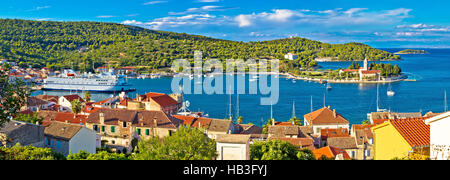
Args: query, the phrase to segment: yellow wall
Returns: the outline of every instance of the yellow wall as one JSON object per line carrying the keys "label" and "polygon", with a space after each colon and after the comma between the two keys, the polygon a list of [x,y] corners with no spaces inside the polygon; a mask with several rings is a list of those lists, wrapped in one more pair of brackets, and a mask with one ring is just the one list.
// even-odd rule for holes
{"label": "yellow wall", "polygon": [[374,134],[374,160],[390,160],[394,158],[404,158],[408,156],[408,154],[412,149],[408,143],[404,139],[398,131],[388,122],[384,123],[384,124],[377,126],[373,128]]}

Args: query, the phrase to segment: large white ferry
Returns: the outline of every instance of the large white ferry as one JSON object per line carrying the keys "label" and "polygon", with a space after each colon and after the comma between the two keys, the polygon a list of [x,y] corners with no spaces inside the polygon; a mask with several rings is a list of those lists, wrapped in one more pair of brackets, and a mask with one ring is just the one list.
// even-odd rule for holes
{"label": "large white ferry", "polygon": [[126,82],[125,76],[121,75],[116,75],[111,71],[107,72],[103,72],[100,74],[96,74],[86,73],[78,75],[72,70],[64,70],[64,73],[58,76],[54,77],[49,77],[43,81],[43,90],[50,90],[83,91],[106,92],[121,92],[134,91],[135,89],[131,88],[131,85]]}

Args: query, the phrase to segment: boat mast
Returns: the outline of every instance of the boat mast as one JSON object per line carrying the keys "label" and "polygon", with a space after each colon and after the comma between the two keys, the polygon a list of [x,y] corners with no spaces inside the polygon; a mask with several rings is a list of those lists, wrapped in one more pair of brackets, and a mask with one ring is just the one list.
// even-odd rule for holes
{"label": "boat mast", "polygon": [[313,97],[311,95],[311,112],[313,112]]}
{"label": "boat mast", "polygon": [[296,117],[295,110],[295,101],[293,101],[293,116],[291,117]]}
{"label": "boat mast", "polygon": [[448,111],[447,100],[447,94],[445,89],[444,96],[444,109],[445,111],[443,112],[447,112]]}
{"label": "boat mast", "polygon": [[237,102],[236,107],[237,105],[236,110],[236,117],[239,118],[240,117],[239,106],[239,93],[237,93]]}
{"label": "boat mast", "polygon": [[380,112],[379,105],[379,84],[377,84],[377,105],[376,103],[377,107],[377,112]]}

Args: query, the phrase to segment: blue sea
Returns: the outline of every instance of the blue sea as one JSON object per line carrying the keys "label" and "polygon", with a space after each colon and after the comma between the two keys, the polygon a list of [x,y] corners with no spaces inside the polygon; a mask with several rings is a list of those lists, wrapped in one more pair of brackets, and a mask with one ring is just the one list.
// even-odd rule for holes
{"label": "blue sea", "polygon": [[[396,112],[420,112],[424,114],[429,111],[438,112],[444,112],[444,90],[450,90],[450,49],[425,49],[431,54],[417,55],[401,55],[404,60],[384,62],[385,63],[398,64],[406,75],[419,81],[413,82],[406,81],[379,85],[379,105],[381,109],[387,109]],[[377,84],[332,84],[332,90],[326,91],[326,85],[298,80],[294,83],[291,79],[279,78],[280,91],[279,102],[272,106],[272,113],[276,121],[288,121],[293,115],[293,104],[295,100],[295,115],[303,120],[303,115],[311,112],[311,96],[314,111],[327,105],[336,110],[353,124],[358,124],[367,119],[367,113],[377,111]],[[240,94],[239,99],[239,111],[237,111],[237,95],[232,95],[232,116],[243,116],[245,123],[253,123],[257,125],[263,125],[271,116],[271,106],[260,106],[260,98],[268,96],[260,95]],[[225,94],[219,95],[185,95],[185,100],[190,101],[190,111],[201,111],[213,118],[227,118],[229,113],[230,96]],[[128,82],[133,84],[138,91],[128,95],[135,98],[136,93],[142,94],[148,92],[172,93],[171,86],[171,78],[164,78],[160,79],[129,79]],[[347,68],[352,62],[323,62],[318,64],[324,69],[332,69]],[[35,91],[33,95],[43,94],[54,95],[61,95],[70,94],[70,92],[50,91]],[[93,93],[93,100],[97,101],[107,98],[113,94]],[[390,88],[397,93],[394,97],[389,97],[386,92]],[[391,52],[396,52],[403,49],[382,49]]]}

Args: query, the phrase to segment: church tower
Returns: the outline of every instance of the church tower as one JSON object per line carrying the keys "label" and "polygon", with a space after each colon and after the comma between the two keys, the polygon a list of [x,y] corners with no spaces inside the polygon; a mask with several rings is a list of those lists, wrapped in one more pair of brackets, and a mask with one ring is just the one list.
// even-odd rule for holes
{"label": "church tower", "polygon": [[369,70],[368,67],[368,60],[369,59],[365,58],[364,63],[364,70]]}

